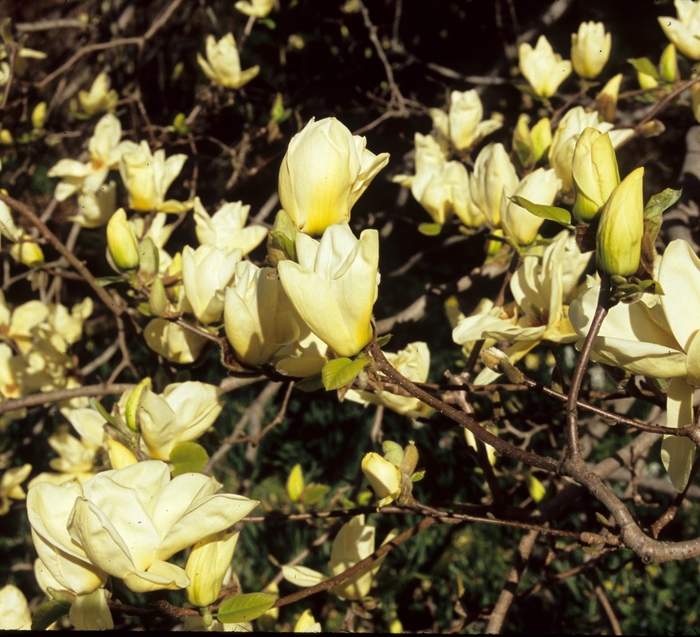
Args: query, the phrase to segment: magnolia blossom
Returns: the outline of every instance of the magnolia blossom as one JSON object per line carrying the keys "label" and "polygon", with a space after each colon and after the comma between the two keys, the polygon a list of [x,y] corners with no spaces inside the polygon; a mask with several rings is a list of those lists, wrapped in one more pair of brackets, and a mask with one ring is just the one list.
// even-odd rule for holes
{"label": "magnolia blossom", "polygon": [[[365,524],[365,515],[358,515],[342,526],[332,545],[329,563],[333,576],[339,575],[373,553],[375,549],[375,527]],[[330,590],[341,599],[358,601],[368,595],[374,578],[385,558],[381,557],[332,589]],[[307,567],[283,565],[282,570],[283,578],[295,585],[305,587],[312,586],[328,579],[325,575]],[[384,541],[384,545],[395,537],[396,533],[392,531]]]}
{"label": "magnolia blossom", "polygon": [[[403,376],[412,381],[422,383],[427,381],[430,367],[430,352],[426,342],[416,342],[408,344],[406,348],[396,353],[384,353],[387,359]],[[386,391],[381,394],[377,393],[357,390],[349,390],[345,396],[346,399],[364,404],[374,404],[383,405],[402,415],[406,415],[412,418],[428,417],[434,410],[415,398],[404,396],[399,396]]]}
{"label": "magnolia blossom", "polygon": [[584,22],[580,24],[578,32],[572,35],[571,59],[574,71],[582,78],[593,79],[600,74],[610,55],[612,42],[610,33],[606,33],[603,23],[589,22]]}
{"label": "magnolia blossom", "polygon": [[192,363],[197,359],[208,339],[167,320],[157,318],[150,321],[144,330],[144,338],[149,348],[173,362],[183,364]]}
{"label": "magnolia blossom", "polygon": [[185,246],[182,255],[182,277],[185,294],[194,314],[200,322],[207,324],[220,320],[224,307],[224,290],[233,277],[236,265],[240,260],[242,255],[239,249],[228,252],[206,244],[194,250],[191,246]]}
{"label": "magnolia blossom", "polygon": [[402,477],[400,468],[385,458],[374,452],[370,452],[363,457],[361,464],[362,471],[369,482],[375,494],[380,500],[389,502],[396,498],[400,494]]}
{"label": "magnolia blossom", "polygon": [[110,90],[110,82],[107,73],[103,71],[97,75],[91,86],[89,92],[83,91],[79,91],[78,96],[78,101],[84,112],[90,115],[94,115],[100,112],[113,110],[118,100],[118,96],[116,90]]}
{"label": "magnolia blossom", "polygon": [[244,71],[241,68],[239,55],[233,34],[229,33],[217,42],[212,34],[206,37],[206,59],[197,53],[197,61],[205,74],[209,79],[225,87],[235,89],[240,88],[257,76],[260,67],[256,65]]}
{"label": "magnolia blossom", "polygon": [[116,210],[116,197],[117,191],[116,182],[111,181],[106,184],[101,185],[96,192],[87,191],[83,189],[78,193],[77,200],[78,213],[70,219],[86,228],[94,228],[102,226],[106,224]]}
{"label": "magnolia blossom", "polygon": [[580,105],[567,111],[554,134],[548,155],[550,164],[562,181],[562,188],[565,192],[573,189],[572,170],[572,164],[575,146],[579,137],[586,127],[590,127],[604,133],[609,131],[610,137],[613,147],[617,147],[633,135],[634,131],[630,129],[611,131],[613,125],[607,122],[601,121],[597,111],[587,112]]}
{"label": "magnolia blossom", "polygon": [[192,550],[188,559],[185,570],[191,582],[187,589],[188,600],[194,605],[200,607],[205,607],[215,602],[218,596],[227,571],[230,567],[233,555],[239,536],[239,532],[231,533],[226,533],[222,531],[199,541]]}
{"label": "magnolia blossom", "polygon": [[700,4],[691,0],[675,0],[674,4],[678,15],[678,19],[672,17],[664,16],[658,18],[659,23],[668,39],[677,47],[679,51],[691,59],[700,60]]}
{"label": "magnolia blossom", "polygon": [[178,443],[196,440],[215,422],[221,412],[224,403],[220,399],[223,392],[220,388],[201,382],[192,381],[167,385],[162,394],[157,394],[145,387],[138,406],[138,416],[140,435],[140,449],[153,459],[168,460],[172,450]]}
{"label": "magnolia blossom", "polygon": [[26,496],[21,484],[25,481],[32,469],[31,464],[24,464],[23,466],[11,468],[5,471],[0,479],[0,515],[8,514],[11,504],[9,499],[24,500]]}
{"label": "magnolia blossom", "polygon": [[365,230],[357,241],[347,223],[329,226],[320,242],[300,232],[296,237],[296,247],[299,263],[286,260],[278,264],[279,276],[285,292],[297,312],[313,332],[340,356],[354,356],[369,343],[372,336],[371,320],[373,305],[377,298],[379,279],[378,267],[379,251],[379,238],[376,230]]}
{"label": "magnolia blossom", "polygon": [[217,212],[210,216],[201,203],[199,197],[194,198],[194,218],[196,226],[195,231],[200,244],[207,244],[228,252],[238,249],[245,255],[249,253],[261,243],[267,235],[267,230],[264,226],[256,225],[245,227],[250,209],[250,205],[244,205],[240,202],[225,203]]}
{"label": "magnolia blossom", "polygon": [[[575,296],[578,280],[590,260],[590,253],[581,255],[569,231],[562,231],[545,250],[541,260],[537,256],[527,255],[513,276],[510,286],[515,301],[502,307],[484,307],[483,313],[462,318],[453,332],[453,341],[462,345],[477,340],[489,338],[512,343],[504,352],[511,363],[517,362],[542,341],[565,343],[576,341],[577,336],[568,317],[568,305]],[[494,381],[501,374],[486,367],[473,382],[478,385],[487,384]]]}
{"label": "magnolia blossom", "polygon": [[349,221],[352,208],[377,174],[389,161],[388,153],[374,154],[366,149],[366,138],[353,135],[344,125],[334,118],[326,118],[317,122],[312,119],[302,131],[293,137],[280,167],[279,178],[279,196],[282,207],[287,212],[298,229],[307,234],[320,234],[330,225]]}
{"label": "magnolia blossom", "polygon": [[483,107],[477,91],[473,89],[465,92],[453,91],[451,94],[449,114],[439,109],[431,109],[430,114],[436,127],[447,140],[448,138],[459,151],[469,148],[486,136],[501,128],[502,122],[496,119],[483,120]]}
{"label": "magnolia blossom", "polygon": [[[641,300],[632,304],[619,304],[610,309],[594,342],[592,356],[593,360],[623,368],[634,374],[641,374],[657,378],[671,378],[667,398],[667,426],[680,427],[693,423],[693,388],[700,385],[700,341],[697,337],[696,311],[700,311],[700,261],[686,241],[675,240],[668,245],[659,265],[658,279],[664,291],[662,296],[643,295]],[[695,445],[689,439],[668,436],[662,444],[662,459],[676,490],[682,491],[687,482],[694,455]],[[588,332],[597,302],[599,287],[593,287],[571,305],[570,318],[579,338],[583,339]]]}
{"label": "magnolia blossom", "polygon": [[500,227],[501,199],[505,197],[509,197],[514,194],[519,182],[515,169],[503,145],[499,143],[489,145],[482,149],[476,159],[473,173],[470,179],[471,198],[474,206],[479,209],[491,226],[495,228]]}
{"label": "magnolia blossom", "polygon": [[187,158],[186,154],[177,154],[166,158],[164,149],[160,149],[153,153],[145,139],[137,146],[122,154],[119,161],[119,170],[129,196],[129,207],[135,210],[146,211],[158,210],[164,212],[182,212],[188,209],[188,205],[173,200],[165,201],[166,192],[174,180],[180,173]]}
{"label": "magnolia blossom", "polygon": [[253,17],[260,18],[266,17],[270,12],[274,6],[276,0],[240,0],[235,3],[234,7],[243,14]]}
{"label": "magnolia blossom", "polygon": [[105,180],[110,170],[117,167],[123,153],[136,150],[136,143],[129,141],[120,141],[122,132],[121,125],[118,119],[112,114],[107,114],[101,118],[95,127],[95,131],[88,144],[90,161],[85,164],[73,159],[61,159],[47,173],[49,177],[61,177],[62,179],[56,187],[54,195],[58,201],[63,201],[80,190],[92,193],[97,193]]}
{"label": "magnolia blossom", "polygon": [[26,598],[20,589],[13,585],[9,584],[0,589],[0,630],[30,630],[32,619],[28,604]]}
{"label": "magnolia blossom", "polygon": [[122,579],[131,590],[138,592],[186,588],[191,580],[182,568],[166,561],[173,555],[210,535],[227,529],[255,508],[259,502],[231,494],[215,494],[221,486],[215,479],[200,474],[186,473],[171,479],[167,463],[158,461],[144,461],[117,471],[101,472],[82,486],[72,483],[59,488],[44,482],[29,491],[27,506],[34,542],[40,557],[53,576],[60,582],[64,575],[62,568],[81,569],[85,572],[94,574],[93,580],[75,578],[77,584],[86,593],[99,588],[107,574]]}
{"label": "magnolia blossom", "polygon": [[[520,245],[527,245],[533,242],[544,219],[533,214],[509,199],[502,197],[501,204],[500,223],[506,235]],[[559,190],[561,182],[553,169],[540,168],[525,177],[512,193],[540,205],[551,205]]]}
{"label": "magnolia blossom", "polygon": [[541,97],[548,98],[554,95],[560,84],[572,73],[572,62],[562,59],[561,55],[555,54],[549,42],[545,36],[541,35],[534,50],[529,43],[521,43],[518,50],[519,56],[519,68],[523,75],[528,81],[536,94]]}
{"label": "magnolia blossom", "polygon": [[236,266],[234,283],[225,291],[224,319],[227,338],[240,360],[245,364],[257,367],[269,363],[282,346],[293,342],[299,337],[299,328],[291,304],[275,271],[271,268],[259,268],[249,261],[243,261]]}

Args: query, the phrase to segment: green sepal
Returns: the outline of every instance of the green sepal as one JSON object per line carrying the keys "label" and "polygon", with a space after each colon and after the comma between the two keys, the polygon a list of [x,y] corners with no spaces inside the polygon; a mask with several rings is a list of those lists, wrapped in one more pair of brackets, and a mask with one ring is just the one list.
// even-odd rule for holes
{"label": "green sepal", "polygon": [[410,477],[411,482],[415,483],[423,479],[427,471],[423,470],[419,470],[421,471],[414,472]]}
{"label": "green sepal", "polygon": [[381,348],[387,345],[390,341],[392,337],[392,334],[386,334],[376,338],[376,342],[377,346]]}
{"label": "green sepal", "polygon": [[175,445],[170,454],[169,461],[173,464],[172,477],[176,477],[185,473],[201,473],[210,459],[204,447],[194,442],[182,442]]}
{"label": "green sepal", "polygon": [[339,389],[348,385],[353,382],[363,369],[369,364],[369,360],[366,356],[360,355],[354,360],[347,358],[338,358],[330,361],[325,364],[321,372],[323,385],[327,391]]}
{"label": "green sepal", "polygon": [[540,204],[536,204],[520,196],[514,195],[509,199],[532,214],[540,218],[554,221],[570,229],[574,229],[571,223],[571,213],[565,209],[553,206],[549,206]]}
{"label": "green sepal", "polygon": [[385,440],[382,444],[382,449],[386,460],[398,467],[400,466],[404,456],[404,450],[400,445],[390,440]]}
{"label": "green sepal", "polygon": [[93,397],[89,397],[88,401],[91,407],[97,411],[112,427],[116,426],[115,420],[112,416],[104,407],[99,400]]}
{"label": "green sepal", "polygon": [[120,276],[106,276],[95,279],[95,284],[100,287],[104,287],[116,283],[123,282],[126,280]]}
{"label": "green sepal", "polygon": [[644,280],[640,281],[626,282],[614,285],[614,290],[612,296],[614,300],[625,303],[630,303],[638,301],[642,294],[649,294],[664,295],[664,291],[659,282],[652,280]]}
{"label": "green sepal", "polygon": [[441,232],[443,225],[436,223],[421,223],[418,227],[418,231],[425,236],[429,236],[430,237],[434,236],[438,236]]}
{"label": "green sepal", "polygon": [[320,502],[330,490],[330,486],[322,484],[311,484],[302,492],[300,499],[305,505],[312,506]]}
{"label": "green sepal", "polygon": [[644,219],[653,219],[661,215],[666,210],[676,203],[682,194],[682,189],[677,190],[669,188],[663,189],[663,191],[652,196],[647,203],[644,210]]}
{"label": "green sepal", "polygon": [[52,599],[44,602],[37,607],[32,616],[31,630],[36,631],[42,631],[47,630],[50,625],[69,613],[72,603],[64,599]]}
{"label": "green sepal", "polygon": [[319,373],[304,378],[296,382],[294,386],[295,388],[308,393],[324,389],[322,375],[319,371]]}
{"label": "green sepal", "polygon": [[255,620],[261,616],[272,607],[276,600],[273,596],[262,593],[250,593],[237,595],[226,600],[220,607],[216,615],[219,622],[224,623],[238,623]]}
{"label": "green sepal", "polygon": [[635,70],[641,73],[648,75],[652,77],[658,81],[660,78],[656,67],[648,58],[645,57],[641,58],[631,58],[626,61],[631,64]]}

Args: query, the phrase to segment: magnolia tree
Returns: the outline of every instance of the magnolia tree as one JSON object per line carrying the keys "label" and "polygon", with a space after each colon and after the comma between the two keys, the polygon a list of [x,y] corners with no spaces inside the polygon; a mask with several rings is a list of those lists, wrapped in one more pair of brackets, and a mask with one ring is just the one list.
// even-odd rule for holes
{"label": "magnolia tree", "polygon": [[[623,22],[599,6],[596,21],[580,20],[571,1],[504,7],[453,6],[446,41],[473,22],[500,33],[503,46],[476,75],[445,65],[436,42],[421,50],[422,10],[403,0],[327,2],[165,0],[151,4],[83,1],[50,8],[40,21],[26,8],[1,22],[2,160],[0,203],[3,273],[0,301],[0,410],[3,434],[0,515],[4,516],[0,628],[176,628],[207,630],[383,631],[644,630],[635,602],[650,610],[656,629],[695,622],[695,594],[674,608],[667,587],[700,552],[700,528],[693,507],[700,427],[694,398],[700,382],[700,259],[696,256],[697,204],[676,187],[688,138],[684,172],[697,182],[700,109],[700,3],[684,0]],[[526,621],[529,599],[556,612]],[[644,39],[624,40],[643,21]],[[348,76],[352,91],[334,93]],[[433,47],[437,61],[421,59]]]}

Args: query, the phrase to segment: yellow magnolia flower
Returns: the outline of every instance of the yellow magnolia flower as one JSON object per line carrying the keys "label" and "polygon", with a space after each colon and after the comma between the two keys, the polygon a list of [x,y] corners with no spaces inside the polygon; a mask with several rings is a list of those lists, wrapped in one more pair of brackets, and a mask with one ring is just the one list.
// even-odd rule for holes
{"label": "yellow magnolia flower", "polygon": [[213,323],[220,320],[224,309],[224,291],[233,277],[236,265],[240,260],[242,255],[239,249],[228,252],[210,245],[203,245],[195,250],[190,246],[185,246],[182,255],[182,280],[186,298],[193,312],[199,321],[205,324]]}
{"label": "yellow magnolia flower", "polygon": [[199,438],[216,420],[221,412],[224,404],[220,399],[223,391],[216,386],[194,381],[171,384],[166,387],[162,394],[157,394],[145,387],[138,406],[140,437],[139,447],[142,451],[154,459],[168,460],[174,446],[179,443],[193,441]]}
{"label": "yellow magnolia flower", "polygon": [[302,233],[297,234],[296,247],[299,263],[286,260],[278,264],[279,275],[283,288],[296,311],[313,332],[340,356],[354,356],[369,343],[372,336],[371,318],[373,306],[377,296],[379,280],[378,266],[379,252],[379,238],[376,230],[364,230],[358,241],[346,223],[329,226],[320,242]]}
{"label": "yellow magnolia flower", "polygon": [[233,34],[229,33],[217,42],[212,34],[206,37],[206,60],[198,52],[197,60],[205,75],[211,80],[227,88],[238,89],[256,77],[259,71],[259,66],[254,66],[242,72],[240,59]]}
{"label": "yellow magnolia flower", "polygon": [[206,607],[216,601],[223,583],[227,570],[230,566],[233,555],[239,536],[239,532],[229,533],[222,531],[197,542],[191,552],[186,565],[185,570],[191,582],[187,589],[187,596],[190,603],[198,607]]}
{"label": "yellow magnolia flower", "polygon": [[[512,343],[504,352],[513,365],[542,341],[551,341],[557,343],[568,343],[576,340],[577,336],[568,317],[568,305],[576,295],[576,285],[590,258],[590,253],[582,255],[568,231],[563,231],[557,235],[552,243],[545,249],[542,259],[531,255],[526,256],[511,280],[510,289],[516,301],[503,307],[484,307],[483,313],[461,318],[453,333],[453,341],[462,345],[481,339],[493,338],[497,341],[506,341]],[[488,384],[499,377],[499,373],[485,367],[474,381],[476,385]]]}
{"label": "yellow magnolia flower", "polygon": [[612,192],[601,213],[596,239],[596,258],[598,269],[611,275],[631,276],[638,270],[641,256],[641,246],[644,230],[643,178],[644,168],[640,167],[628,175]]}
{"label": "yellow magnolia flower", "polygon": [[9,584],[0,589],[0,630],[30,630],[32,619],[28,604],[26,598],[20,589],[13,585]]}
{"label": "yellow magnolia flower", "polygon": [[446,113],[440,109],[430,109],[430,114],[437,129],[459,150],[463,150],[469,148],[477,143],[486,136],[501,128],[502,122],[496,119],[483,120],[483,108],[482,103],[476,90],[473,89],[465,92],[453,91],[451,95],[449,113]]}
{"label": "yellow magnolia flower", "polygon": [[197,359],[208,339],[163,318],[157,318],[150,321],[144,330],[144,338],[149,348],[173,362],[184,364],[192,363]]}
{"label": "yellow magnolia flower", "polygon": [[549,42],[545,36],[541,35],[534,49],[529,43],[521,43],[518,50],[519,56],[519,66],[520,70],[538,96],[546,98],[552,97],[562,82],[572,73],[572,62],[562,59],[561,55],[555,54]]}
{"label": "yellow magnolia flower", "polygon": [[24,500],[26,495],[20,484],[25,481],[32,469],[31,464],[26,464],[22,466],[9,469],[5,471],[0,479],[0,515],[8,514],[11,504],[9,499]]}
{"label": "yellow magnolia flower", "polygon": [[373,451],[363,457],[361,464],[362,471],[369,482],[376,496],[382,501],[390,502],[400,494],[401,486],[401,472],[399,468],[391,462]]}
{"label": "yellow magnolia flower", "polygon": [[121,141],[122,128],[119,121],[113,114],[107,114],[100,119],[96,125],[94,133],[89,141],[88,146],[90,161],[84,164],[76,160],[70,159],[60,159],[47,173],[49,177],[62,177],[61,181],[57,184],[54,195],[58,201],[63,201],[72,195],[80,191],[95,193],[101,188],[110,170],[117,167],[124,152],[134,152],[138,147],[133,141]]}
{"label": "yellow magnolia flower", "polygon": [[274,269],[270,268],[259,268],[249,261],[242,261],[236,267],[234,284],[225,290],[224,317],[226,333],[228,339],[241,362],[256,367],[269,363],[282,346],[293,342],[299,337],[299,328],[290,302]]}
{"label": "yellow magnolia flower", "polygon": [[194,198],[194,218],[196,226],[196,234],[200,244],[207,244],[229,252],[239,248],[243,255],[247,255],[263,241],[267,235],[267,230],[264,226],[252,225],[245,227],[250,209],[250,205],[244,205],[240,202],[225,203],[217,212],[210,216],[201,203],[199,196]]}
{"label": "yellow magnolia flower", "polygon": [[[667,427],[681,427],[693,422],[693,389],[700,385],[700,352],[695,313],[700,307],[700,261],[686,241],[676,240],[669,244],[660,261],[658,279],[664,291],[664,296],[643,295],[641,300],[632,304],[619,304],[610,309],[593,344],[592,360],[626,369],[631,373],[671,379],[667,395]],[[668,436],[662,444],[662,460],[677,491],[682,491],[687,483],[696,447],[690,439]],[[599,288],[593,287],[570,306],[570,318],[579,338],[583,340],[588,332],[596,306]]]}
{"label": "yellow magnolia flower", "polygon": [[[405,396],[400,396],[387,392],[379,393],[355,390],[349,390],[344,399],[365,404],[374,404],[383,405],[402,415],[406,415],[412,418],[427,417],[434,411],[418,399]],[[422,342],[409,343],[406,348],[396,353],[385,352],[387,359],[400,373],[411,381],[423,383],[427,381],[430,364],[430,352],[426,343]]]}
{"label": "yellow magnolia flower", "polygon": [[94,115],[100,112],[113,110],[118,100],[118,96],[116,90],[110,90],[110,82],[107,73],[103,71],[97,75],[91,86],[89,92],[83,91],[79,91],[78,96],[78,101],[84,112],[90,115]]}
{"label": "yellow magnolia flower", "polygon": [[110,181],[109,183],[101,185],[96,192],[91,192],[83,189],[78,193],[77,200],[77,208],[78,212],[70,219],[86,228],[95,228],[105,225],[116,211],[116,195],[117,191],[116,182]]}
{"label": "yellow magnolia flower", "polygon": [[659,24],[668,38],[678,49],[682,53],[692,60],[700,60],[700,4],[691,0],[675,0],[674,4],[676,8],[678,19],[672,17],[664,16],[658,18]]}
{"label": "yellow magnolia flower", "polygon": [[180,173],[184,164],[187,159],[187,155],[181,154],[172,155],[166,159],[164,149],[159,149],[153,154],[148,144],[144,139],[137,147],[122,154],[119,161],[119,170],[123,181],[129,195],[129,207],[135,210],[148,211],[157,210],[163,212],[182,212],[189,209],[189,205],[173,200],[165,201],[166,192],[174,180]]}
{"label": "yellow magnolia flower", "polygon": [[279,176],[279,195],[282,208],[287,212],[298,229],[306,234],[320,234],[330,225],[349,221],[352,208],[379,171],[389,162],[388,152],[376,155],[366,149],[366,138],[353,135],[344,125],[334,118],[326,118],[317,122],[312,119],[302,131],[293,137],[280,167]]}
{"label": "yellow magnolia flower", "polygon": [[580,105],[567,111],[554,134],[548,156],[551,167],[555,169],[557,175],[562,181],[562,191],[567,192],[573,189],[572,165],[575,147],[579,137],[586,127],[590,127],[604,133],[608,132],[614,149],[631,137],[634,133],[632,129],[610,131],[613,125],[607,122],[601,121],[598,112],[594,111],[588,113]]}
{"label": "yellow magnolia flower", "polygon": [[[506,236],[511,238],[519,245],[529,245],[534,241],[542,224],[544,219],[533,214],[509,199],[502,197],[501,201],[500,224]],[[561,182],[553,169],[540,168],[524,177],[513,193],[534,203],[544,205],[551,205],[559,190]]]}
{"label": "yellow magnolia flower", "polygon": [[[342,526],[332,545],[331,554],[329,565],[334,576],[342,573],[373,553],[375,549],[375,527],[365,524],[365,515],[358,515]],[[337,586],[331,589],[332,593],[343,599],[358,601],[368,595],[371,587],[372,581],[384,560],[383,556]],[[282,572],[284,579],[298,586],[306,587],[315,585],[328,579],[325,575],[307,567],[283,565]],[[396,536],[396,532],[392,531],[383,542],[384,545]]]}
{"label": "yellow magnolia flower", "polygon": [[138,267],[139,263],[139,253],[138,244],[132,228],[127,220],[125,210],[122,208],[116,211],[108,222],[106,232],[108,251],[114,263],[119,270],[132,270]]}
{"label": "yellow magnolia flower", "polygon": [[270,12],[274,6],[276,0],[240,0],[235,3],[234,7],[243,14],[253,17],[260,18],[266,17]]}
{"label": "yellow magnolia flower", "polygon": [[519,182],[515,169],[503,145],[499,143],[490,144],[481,150],[475,162],[473,174],[470,179],[471,198],[474,206],[479,209],[486,219],[487,223],[494,228],[500,227],[501,198],[509,197],[514,194]]}
{"label": "yellow magnolia flower", "polygon": [[316,621],[313,615],[309,609],[305,609],[299,617],[294,627],[293,632],[298,633],[321,633],[321,627],[320,623]]}
{"label": "yellow magnolia flower", "polygon": [[75,483],[60,488],[43,482],[30,489],[27,506],[34,539],[40,557],[53,576],[60,581],[61,571],[54,572],[45,555],[51,558],[62,550],[75,557],[76,565],[86,564],[95,571],[123,579],[127,587],[136,592],[186,588],[191,580],[182,568],[166,561],[173,555],[212,534],[221,532],[237,522],[255,508],[259,502],[231,494],[215,494],[221,486],[216,480],[200,474],[186,473],[171,479],[167,463],[152,460],[138,463],[120,470],[101,472],[81,487]]}
{"label": "yellow magnolia flower", "polygon": [[571,59],[574,71],[581,77],[587,79],[593,79],[599,75],[607,62],[611,51],[611,34],[605,32],[604,24],[597,22],[584,22],[579,25],[578,33],[572,35]]}

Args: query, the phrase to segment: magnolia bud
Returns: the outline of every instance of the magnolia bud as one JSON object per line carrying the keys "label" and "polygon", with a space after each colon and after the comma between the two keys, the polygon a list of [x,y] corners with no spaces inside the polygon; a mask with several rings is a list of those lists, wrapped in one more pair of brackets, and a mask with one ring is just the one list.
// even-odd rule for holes
{"label": "magnolia bud", "polygon": [[610,275],[632,276],[639,267],[641,252],[641,244],[644,231],[643,180],[644,167],[640,167],[628,175],[613,191],[602,210],[596,240],[596,258],[598,269]]}
{"label": "magnolia bud", "polygon": [[675,82],[678,77],[679,73],[677,60],[676,47],[671,42],[664,50],[661,56],[659,67],[661,78],[666,82],[671,83]]}
{"label": "magnolia bud", "polygon": [[168,304],[168,300],[165,288],[161,278],[157,278],[153,280],[148,303],[150,313],[154,316],[159,317],[164,317]]}
{"label": "magnolia bud", "polygon": [[47,110],[47,106],[46,102],[41,102],[36,105],[32,112],[31,118],[32,124],[35,129],[39,129],[43,128],[45,120]]}
{"label": "magnolia bud", "polygon": [[119,208],[112,216],[108,223],[106,232],[108,248],[115,265],[122,270],[134,270],[139,264],[139,253],[136,238],[132,229],[126,218],[126,214],[123,208]]}
{"label": "magnolia bud", "polygon": [[377,497],[381,500],[389,497],[389,501],[398,495],[401,487],[401,472],[399,468],[375,452],[370,452],[363,457],[361,464],[361,468]]}
{"label": "magnolia bud", "polygon": [[575,190],[574,215],[579,222],[589,223],[598,216],[599,211],[605,204],[613,190],[620,182],[615,152],[609,135],[589,127],[582,132],[575,146],[572,163],[572,176]]}
{"label": "magnolia bud", "polygon": [[147,282],[151,281],[158,272],[159,268],[159,251],[150,236],[146,236],[141,242],[139,246],[139,275],[143,280]]}

